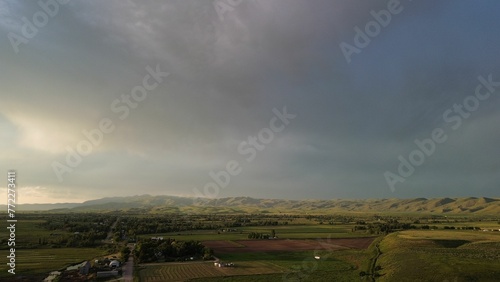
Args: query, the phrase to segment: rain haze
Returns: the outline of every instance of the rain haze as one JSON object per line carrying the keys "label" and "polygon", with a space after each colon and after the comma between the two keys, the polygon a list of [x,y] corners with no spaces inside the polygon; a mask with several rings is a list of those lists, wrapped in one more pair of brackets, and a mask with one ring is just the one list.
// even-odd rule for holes
{"label": "rain haze", "polygon": [[7,170],[17,170],[18,203],[79,202],[103,197],[147,194],[198,197],[222,197],[241,196],[294,199],[452,197],[478,196],[497,197],[500,184],[499,131],[500,83],[498,1],[334,1],[324,0],[111,1],[50,1],[51,7],[34,2],[1,0],[0,5],[0,165],[2,193],[6,195]]}

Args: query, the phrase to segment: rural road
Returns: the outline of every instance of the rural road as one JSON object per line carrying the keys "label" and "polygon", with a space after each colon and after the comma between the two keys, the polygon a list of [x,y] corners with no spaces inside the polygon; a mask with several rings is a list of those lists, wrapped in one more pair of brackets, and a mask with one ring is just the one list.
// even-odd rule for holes
{"label": "rural road", "polygon": [[123,281],[128,282],[132,282],[133,280],[133,267],[134,265],[133,256],[130,256],[127,262],[125,263],[124,268],[123,277]]}
{"label": "rural road", "polygon": [[107,243],[112,243],[111,241],[113,234],[113,230],[117,224],[119,219],[118,217],[115,222],[112,225],[109,232],[108,233],[107,238],[102,242]]}
{"label": "rural road", "polygon": [[[133,272],[134,262],[133,255],[132,252],[125,264],[124,263],[123,270],[124,268],[123,275],[123,281],[128,282],[132,282],[133,280]],[[128,244],[129,247],[131,251],[133,251],[134,245],[132,244]]]}

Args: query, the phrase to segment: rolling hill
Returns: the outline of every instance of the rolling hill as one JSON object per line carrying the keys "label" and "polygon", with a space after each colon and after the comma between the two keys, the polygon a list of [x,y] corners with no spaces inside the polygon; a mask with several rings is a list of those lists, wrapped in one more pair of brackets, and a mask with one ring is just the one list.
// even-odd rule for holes
{"label": "rolling hill", "polygon": [[179,212],[200,213],[299,213],[359,212],[378,213],[384,212],[397,213],[422,213],[496,215],[500,214],[500,199],[483,197],[453,198],[440,198],[428,199],[424,198],[406,199],[353,199],[309,200],[261,199],[246,197],[231,197],[215,199],[198,199],[185,197],[140,195],[140,196],[102,198],[81,203],[47,204],[33,204],[19,205],[18,211],[32,211],[75,212],[112,211],[130,211],[160,213],[175,213]]}

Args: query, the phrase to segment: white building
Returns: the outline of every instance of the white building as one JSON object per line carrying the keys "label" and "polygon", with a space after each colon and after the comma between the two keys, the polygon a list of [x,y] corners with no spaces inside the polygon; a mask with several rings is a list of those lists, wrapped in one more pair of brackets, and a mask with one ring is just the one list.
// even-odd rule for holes
{"label": "white building", "polygon": [[120,266],[120,262],[118,260],[114,260],[109,263],[109,267],[114,268],[114,267],[118,267]]}

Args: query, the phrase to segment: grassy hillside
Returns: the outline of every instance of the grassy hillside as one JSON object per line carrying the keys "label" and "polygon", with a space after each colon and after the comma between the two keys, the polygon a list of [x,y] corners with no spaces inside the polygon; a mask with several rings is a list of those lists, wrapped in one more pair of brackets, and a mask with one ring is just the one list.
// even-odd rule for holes
{"label": "grassy hillside", "polygon": [[428,199],[424,198],[408,199],[369,199],[347,200],[343,199],[321,200],[295,200],[273,199],[258,199],[247,197],[234,197],[215,199],[197,199],[184,197],[140,195],[142,196],[104,198],[85,202],[80,204],[69,204],[65,206],[56,203],[51,210],[50,205],[20,205],[19,210],[32,210],[38,207],[41,210],[50,210],[62,212],[128,211],[132,212],[165,213],[289,213],[314,213],[321,214],[333,212],[338,213],[348,212],[365,213],[417,213],[485,215],[500,215],[500,199],[488,198],[483,197],[479,198],[472,197],[466,198],[444,198]]}
{"label": "grassy hillside", "polygon": [[380,281],[498,281],[500,274],[500,232],[465,231],[451,230],[431,230],[427,231],[419,230],[409,230],[390,234],[381,241],[380,246],[382,254],[378,260],[377,265],[381,267],[380,274]]}

